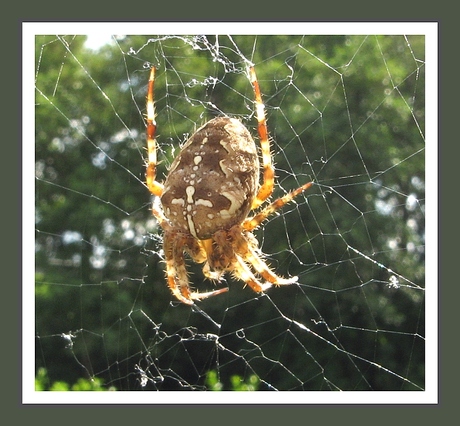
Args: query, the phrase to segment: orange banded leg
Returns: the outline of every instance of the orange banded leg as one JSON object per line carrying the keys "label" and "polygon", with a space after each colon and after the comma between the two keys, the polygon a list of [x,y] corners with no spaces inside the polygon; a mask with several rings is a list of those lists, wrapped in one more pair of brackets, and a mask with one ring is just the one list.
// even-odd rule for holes
{"label": "orange banded leg", "polygon": [[297,282],[298,278],[295,276],[287,279],[279,276],[272,272],[270,268],[260,256],[257,249],[258,245],[257,240],[248,231],[245,236],[241,232],[241,227],[234,227],[229,231],[232,236],[235,251],[243,260],[243,261],[251,265],[258,274],[267,281],[272,284],[279,285],[288,285]]}
{"label": "orange banded leg", "polygon": [[255,276],[243,259],[243,258],[236,254],[236,260],[231,269],[234,275],[238,278],[243,281],[252,288],[255,292],[260,293],[266,290],[271,287],[271,284],[269,283],[262,284]]}
{"label": "orange banded leg", "polygon": [[174,296],[182,302],[188,304],[192,304],[193,302],[190,298],[190,292],[187,273],[185,266],[185,260],[182,247],[184,240],[181,235],[178,235],[173,232],[165,232],[164,241],[164,248],[166,264],[166,272],[168,285]]}
{"label": "orange banded leg", "polygon": [[254,91],[256,113],[258,124],[258,131],[262,153],[263,175],[263,182],[254,201],[253,201],[251,209],[255,209],[258,207],[272,194],[274,185],[274,177],[275,177],[270,150],[270,146],[267,125],[265,115],[265,108],[262,101],[260,89],[254,68],[250,66],[249,71],[251,83]]}
{"label": "orange banded leg", "polygon": [[266,219],[272,214],[294,199],[296,196],[310,188],[313,184],[311,181],[294,190],[290,192],[284,196],[279,198],[270,204],[257,214],[255,216],[248,218],[244,221],[242,226],[245,230],[250,231],[256,228]]}
{"label": "orange banded leg", "polygon": [[147,125],[146,129],[147,135],[147,144],[148,160],[146,174],[146,180],[147,186],[152,195],[161,196],[163,192],[163,185],[155,180],[156,178],[156,168],[157,162],[155,133],[156,133],[155,107],[154,104],[154,91],[155,69],[153,66],[150,72],[146,104],[147,112]]}
{"label": "orange banded leg", "polygon": [[166,232],[164,240],[164,247],[166,262],[166,272],[168,285],[174,296],[180,301],[191,306],[195,300],[200,300],[223,293],[228,291],[228,288],[223,288],[207,292],[195,292],[191,291],[189,284],[188,276],[185,263],[184,250],[188,248],[188,236],[181,234],[177,234],[173,232]]}

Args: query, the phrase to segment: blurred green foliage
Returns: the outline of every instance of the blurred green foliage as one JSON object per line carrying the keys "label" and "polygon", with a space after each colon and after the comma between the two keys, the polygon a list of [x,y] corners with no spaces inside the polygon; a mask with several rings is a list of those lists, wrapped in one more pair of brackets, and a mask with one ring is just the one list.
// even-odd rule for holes
{"label": "blurred green foliage", "polygon": [[35,390],[38,391],[113,391],[117,390],[113,387],[108,388],[103,385],[103,381],[99,378],[95,378],[91,380],[82,378],[79,378],[75,384],[71,385],[63,381],[58,381],[51,383],[50,382],[45,368],[39,368],[36,375],[35,384]]}
{"label": "blurred green foliage", "polygon": [[[230,382],[233,389],[265,389],[259,382],[241,381],[248,363],[263,381],[279,389],[416,389],[424,386],[424,236],[424,38],[420,36],[304,36],[166,37],[125,36],[95,52],[85,47],[83,36],[39,36],[36,40],[36,296],[37,375],[46,367],[50,383],[79,383],[80,377],[91,375],[94,385],[136,390],[140,384],[158,389],[181,389],[184,383],[214,388]],[[253,130],[252,89],[245,74],[244,55],[255,64],[265,103],[277,173],[276,197],[312,179],[315,188],[255,232],[274,269],[281,275],[299,275],[301,285],[270,291],[270,300],[254,298],[252,291],[229,279],[230,293],[199,304],[219,325],[219,344],[201,337],[217,333],[206,317],[187,307],[175,305],[165,283],[161,253],[161,235],[149,212],[150,196],[144,184],[145,149],[144,124],[146,84],[151,63],[159,68],[155,89],[161,179],[180,146],[197,126],[219,113],[239,117]],[[149,378],[146,385],[134,372],[143,370]],[[191,278],[199,277],[200,269],[190,264]],[[311,333],[295,326],[297,322],[309,327]],[[209,372],[219,366],[219,380]],[[197,278],[193,285],[207,287]]]}
{"label": "blurred green foliage", "polygon": [[[230,377],[230,390],[235,391],[254,391],[258,390],[259,384],[259,380],[256,375],[252,375],[248,377],[246,382],[240,375],[234,375]],[[208,390],[215,391],[221,391],[226,390],[224,384],[220,382],[218,373],[214,369],[208,372],[206,379],[206,383]]]}

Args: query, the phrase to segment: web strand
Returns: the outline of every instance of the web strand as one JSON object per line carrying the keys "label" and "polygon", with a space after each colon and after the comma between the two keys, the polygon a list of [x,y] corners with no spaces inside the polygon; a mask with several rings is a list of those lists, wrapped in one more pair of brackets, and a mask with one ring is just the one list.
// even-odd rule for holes
{"label": "web strand", "polygon": [[[106,389],[129,390],[365,390],[425,390],[425,331],[425,183],[424,36],[118,36],[96,53],[85,49],[83,36],[42,37],[36,39],[39,54],[35,74],[36,98],[36,317],[37,346],[36,370],[46,370],[50,384],[59,381],[75,384],[82,375]],[[253,214],[261,226],[254,232],[265,260],[279,276],[299,276],[298,282],[274,287],[259,295],[227,273],[224,279],[229,291],[189,307],[174,301],[166,285],[162,232],[151,212],[151,198],[144,182],[146,113],[144,105],[151,64],[156,67],[154,120],[157,125],[156,180],[162,182],[181,146],[198,127],[218,114],[238,118],[258,137],[252,87],[246,71],[249,62],[255,65],[265,108],[275,175],[274,195]],[[270,216],[265,206],[311,180],[314,185]],[[202,268],[186,258],[192,288],[201,291],[213,288],[213,282],[203,277]]]}

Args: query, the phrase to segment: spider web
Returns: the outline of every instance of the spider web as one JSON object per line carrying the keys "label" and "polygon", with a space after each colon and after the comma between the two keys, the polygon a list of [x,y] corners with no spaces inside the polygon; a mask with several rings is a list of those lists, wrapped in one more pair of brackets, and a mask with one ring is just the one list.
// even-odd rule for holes
{"label": "spider web", "polygon": [[[23,367],[33,376],[45,375],[44,383],[50,389],[57,383],[77,384],[83,378],[105,390],[132,391],[228,390],[407,391],[393,399],[433,397],[436,333],[426,328],[426,313],[435,325],[435,309],[425,305],[425,242],[433,232],[425,228],[425,153],[428,125],[425,119],[425,50],[432,34],[425,28],[405,24],[396,35],[346,35],[347,27],[338,35],[114,36],[92,50],[84,35],[46,36],[44,28],[33,29],[35,106],[35,224],[35,290],[24,276],[24,295],[35,292],[35,307],[25,304],[24,313],[35,312],[24,334],[25,349],[35,334],[35,360]],[[155,91],[161,180],[180,147],[197,127],[216,115],[238,116],[256,137],[252,89],[245,69],[254,63],[264,99],[277,178],[273,199],[311,180],[315,185],[254,231],[269,264],[280,276],[299,276],[297,284],[272,289],[261,295],[226,276],[229,292],[186,307],[173,299],[165,283],[161,231],[150,213],[151,199],[144,183],[145,149],[145,97],[149,65],[158,67]],[[214,286],[203,278],[199,266],[189,263],[191,285],[203,292]],[[259,394],[234,392],[229,401],[250,402]],[[65,398],[54,393],[32,392],[32,400]],[[160,392],[157,402],[174,402],[171,392]],[[290,403],[321,401],[300,394]],[[430,281],[431,300],[436,300],[436,278]],[[211,392],[207,402],[219,401],[220,392]],[[304,24],[302,30],[314,33],[317,27]],[[430,158],[435,158],[435,141],[431,140]],[[202,402],[194,392],[188,402]],[[279,392],[272,392],[279,404]],[[96,400],[105,401],[103,392]]]}

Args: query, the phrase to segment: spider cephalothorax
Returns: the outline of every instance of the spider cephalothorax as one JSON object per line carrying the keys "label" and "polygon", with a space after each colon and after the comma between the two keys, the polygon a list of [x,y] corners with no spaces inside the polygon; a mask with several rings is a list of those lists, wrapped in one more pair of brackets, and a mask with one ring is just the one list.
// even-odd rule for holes
{"label": "spider cephalothorax", "polygon": [[164,249],[168,284],[173,294],[181,301],[189,305],[201,299],[228,291],[227,287],[207,292],[195,292],[190,289],[184,254],[187,253],[196,263],[204,263],[203,273],[208,278],[219,282],[225,272],[230,272],[237,278],[242,280],[257,292],[262,292],[272,285],[290,284],[296,281],[297,277],[286,279],[276,276],[262,259],[257,240],[251,232],[270,215],[313,184],[308,183],[269,204],[253,216],[248,217],[249,213],[260,206],[272,194],[274,185],[274,170],[272,164],[263,104],[254,69],[250,67],[249,74],[254,91],[263,166],[263,183],[259,187],[259,160],[255,143],[246,127],[237,119],[226,117],[214,118],[198,129],[183,146],[173,162],[163,185],[156,181],[156,128],[153,92],[155,68],[151,68],[147,99],[147,129],[148,161],[146,177],[148,187],[152,195],[160,197],[162,210],[154,204],[152,211],[164,231]]}

